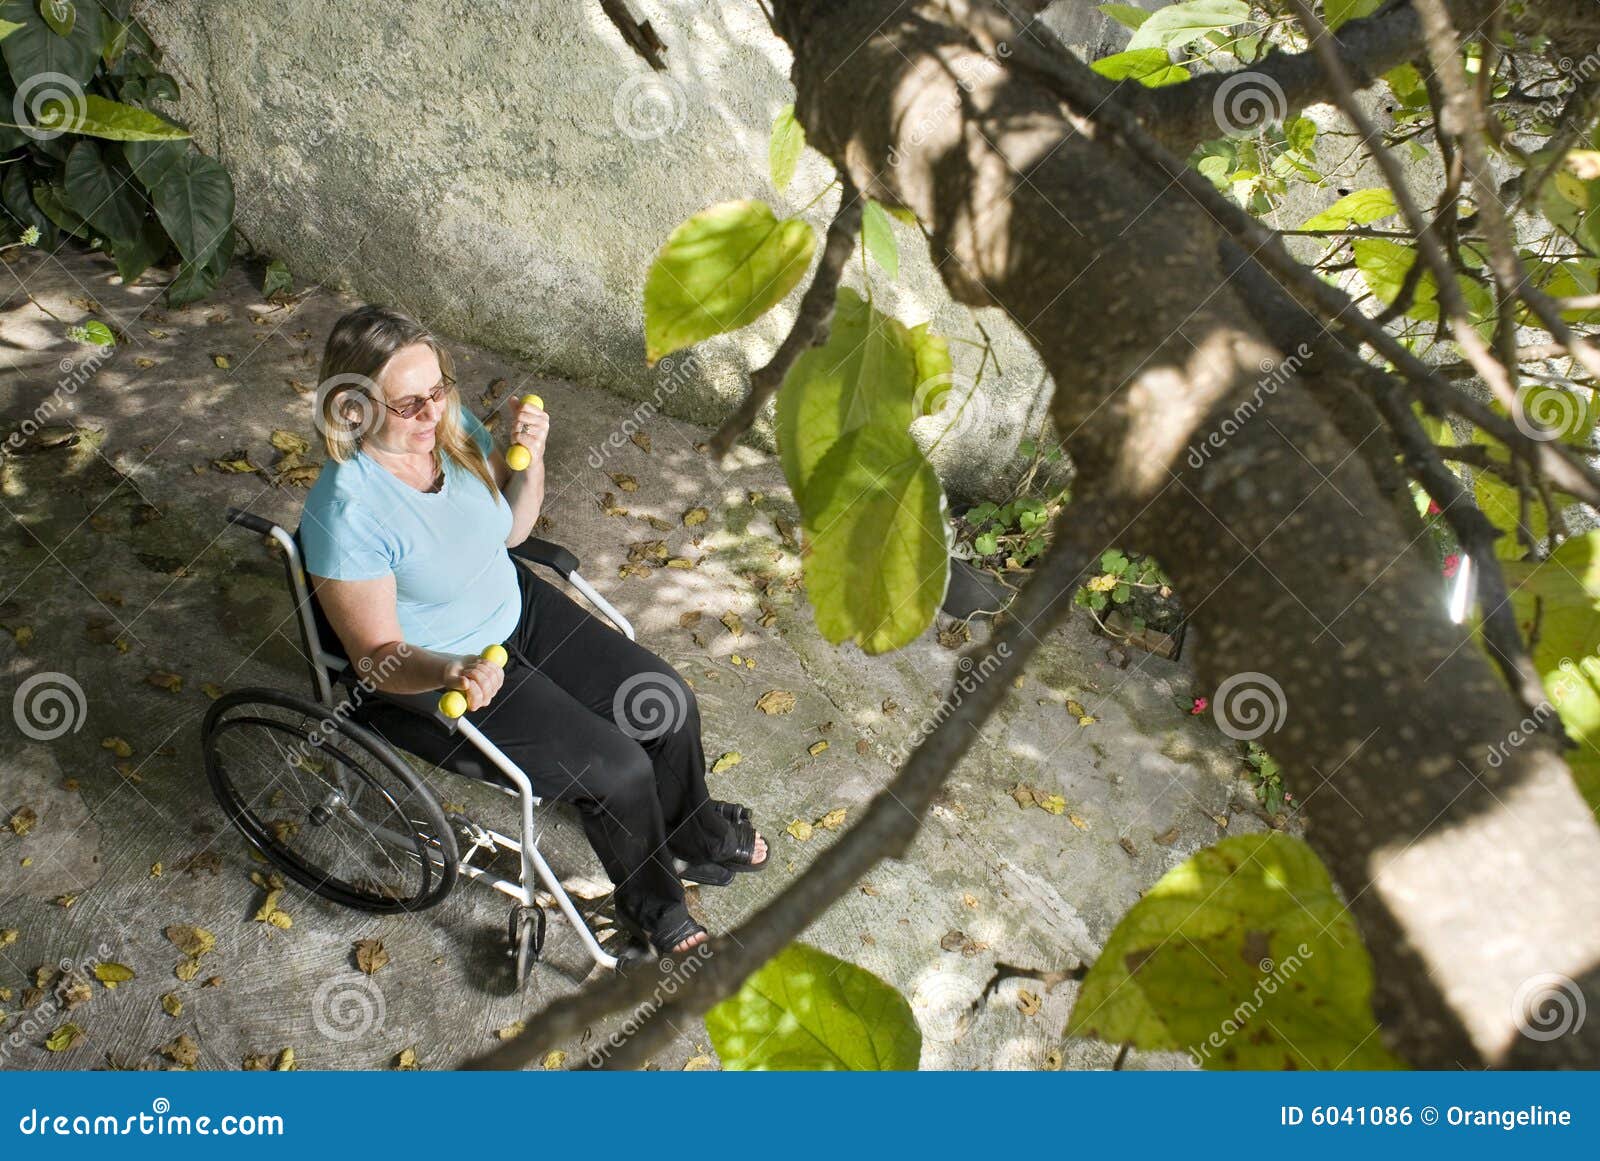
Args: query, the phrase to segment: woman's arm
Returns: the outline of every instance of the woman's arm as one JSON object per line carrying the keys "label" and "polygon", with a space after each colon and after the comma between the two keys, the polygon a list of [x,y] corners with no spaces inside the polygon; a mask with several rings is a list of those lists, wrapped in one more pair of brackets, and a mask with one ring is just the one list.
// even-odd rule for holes
{"label": "woman's arm", "polygon": [[398,620],[395,579],[392,574],[368,580],[344,581],[308,575],[314,591],[347,656],[376,688],[398,694],[419,693],[447,687],[467,692],[469,710],[488,704],[500,687],[504,670],[476,656],[444,654],[405,643]]}
{"label": "woman's arm", "polygon": [[[496,478],[502,481],[502,490],[512,510],[513,522],[506,544],[509,548],[520,544],[530,536],[539,516],[545,493],[545,450],[550,418],[543,409],[522,403],[514,396],[507,404],[509,422],[507,427],[512,443],[520,444],[529,450],[531,458],[528,468],[520,472],[513,472],[505,465],[504,456],[497,449],[491,462]],[[519,425],[528,429],[518,435]]]}

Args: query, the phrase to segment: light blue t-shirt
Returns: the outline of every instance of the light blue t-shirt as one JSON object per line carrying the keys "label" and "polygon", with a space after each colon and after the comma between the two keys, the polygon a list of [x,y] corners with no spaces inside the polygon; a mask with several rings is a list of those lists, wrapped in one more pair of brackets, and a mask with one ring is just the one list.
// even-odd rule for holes
{"label": "light blue t-shirt", "polygon": [[[444,482],[438,493],[419,493],[362,452],[347,462],[327,462],[304,503],[300,533],[308,573],[337,580],[371,580],[392,573],[396,580],[398,617],[404,641],[411,645],[449,653],[477,653],[512,636],[522,609],[515,564],[505,545],[513,524],[510,506],[497,491],[492,495],[475,476],[446,457]],[[490,435],[474,415],[458,405],[459,420],[487,457],[491,445]]]}

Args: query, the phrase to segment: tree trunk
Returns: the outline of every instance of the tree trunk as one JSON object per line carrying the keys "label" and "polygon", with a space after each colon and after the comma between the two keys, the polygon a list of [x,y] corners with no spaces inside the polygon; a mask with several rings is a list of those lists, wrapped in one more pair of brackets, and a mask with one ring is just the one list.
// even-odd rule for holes
{"label": "tree trunk", "polygon": [[1600,1064],[1600,1019],[1551,1041],[1522,1036],[1513,1006],[1528,980],[1553,972],[1577,981],[1600,965],[1600,832],[1560,758],[1541,742],[1508,745],[1522,715],[1472,639],[1445,616],[1441,577],[1376,482],[1348,410],[1336,424],[1309,385],[1313,368],[1269,339],[1219,258],[1219,232],[1187,195],[1151,173],[1028,76],[981,52],[956,23],[970,5],[861,0],[773,0],[777,29],[793,48],[797,114],[814,144],[868,196],[913,210],[930,235],[933,259],[957,300],[1002,308],[1025,332],[1054,376],[1053,416],[1079,472],[1077,494],[1129,514],[1119,546],[1156,554],[1185,598],[1205,688],[1245,673],[1247,685],[1283,691],[1277,730],[1261,736],[1309,813],[1309,838],[1345,893],[1376,965],[1376,1010],[1393,1048],[1415,1066]]}

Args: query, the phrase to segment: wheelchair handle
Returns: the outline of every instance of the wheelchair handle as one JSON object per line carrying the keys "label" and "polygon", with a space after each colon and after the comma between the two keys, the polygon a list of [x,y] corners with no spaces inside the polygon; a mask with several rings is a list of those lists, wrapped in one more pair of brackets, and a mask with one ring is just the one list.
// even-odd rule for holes
{"label": "wheelchair handle", "polygon": [[226,518],[228,523],[242,526],[264,535],[271,535],[274,526],[272,522],[245,510],[230,506],[226,510]]}

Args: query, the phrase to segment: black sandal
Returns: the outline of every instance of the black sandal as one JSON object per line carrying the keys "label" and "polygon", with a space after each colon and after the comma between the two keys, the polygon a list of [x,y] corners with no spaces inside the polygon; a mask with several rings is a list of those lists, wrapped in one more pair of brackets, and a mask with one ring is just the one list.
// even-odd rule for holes
{"label": "black sandal", "polygon": [[764,870],[771,861],[773,850],[769,843],[765,856],[759,863],[753,861],[755,855],[756,829],[747,814],[745,818],[735,821],[731,838],[733,845],[731,852],[715,862],[735,873],[755,873]]}
{"label": "black sandal", "polygon": [[647,942],[660,957],[675,954],[686,954],[701,945],[697,944],[680,952],[674,951],[677,945],[697,934],[705,934],[708,930],[692,918],[683,904],[679,903],[665,912],[655,929],[647,932],[640,924],[619,910],[617,916],[619,924],[637,939]]}
{"label": "black sandal", "polygon": [[[753,836],[749,848],[744,857],[747,865],[742,867],[725,865],[723,861],[717,860],[695,863],[679,858],[672,859],[681,880],[704,885],[725,886],[732,882],[735,870],[742,869],[748,871],[760,870],[766,864],[748,865],[749,855],[753,853]],[[710,804],[715,812],[736,826],[751,823],[751,814],[749,807],[743,804],[711,799]],[[734,857],[739,856],[739,849],[735,848]]]}

